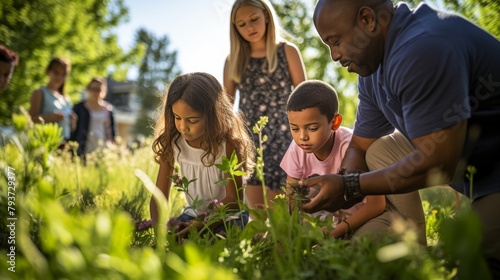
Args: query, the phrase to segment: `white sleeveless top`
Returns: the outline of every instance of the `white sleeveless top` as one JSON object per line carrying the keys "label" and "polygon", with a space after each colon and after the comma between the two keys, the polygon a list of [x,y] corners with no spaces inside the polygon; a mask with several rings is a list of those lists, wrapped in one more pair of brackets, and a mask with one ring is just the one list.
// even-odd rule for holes
{"label": "white sleeveless top", "polygon": [[90,118],[89,131],[88,129],[87,140],[85,146],[85,153],[89,153],[101,148],[105,145],[106,140],[106,128],[108,124],[109,114],[108,110],[97,111],[93,111],[89,110]]}
{"label": "white sleeveless top", "polygon": [[[188,191],[191,197],[186,194],[186,206],[183,213],[196,218],[198,211],[206,211],[206,207],[211,200],[216,199],[220,201],[226,197],[225,183],[216,183],[224,178],[224,173],[214,165],[206,167],[201,160],[204,151],[198,148],[194,148],[189,145],[184,138],[180,137],[177,141],[177,145],[172,142],[175,162],[180,166],[180,177],[185,176],[188,180],[197,179],[188,186]],[[222,156],[225,155],[226,149],[226,144],[225,142],[220,145],[220,153],[216,158],[215,163],[222,163]],[[197,207],[197,211],[189,207],[193,205],[193,198],[202,201],[201,207]]]}

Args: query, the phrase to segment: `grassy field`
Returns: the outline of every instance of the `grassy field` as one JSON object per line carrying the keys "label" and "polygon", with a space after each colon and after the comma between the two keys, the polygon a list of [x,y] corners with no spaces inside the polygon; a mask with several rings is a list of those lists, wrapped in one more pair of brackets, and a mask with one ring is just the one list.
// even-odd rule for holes
{"label": "grassy field", "polygon": [[[482,278],[485,266],[479,251],[480,227],[476,217],[470,212],[468,198],[456,195],[449,187],[434,187],[421,191],[427,224],[428,247],[418,245],[411,226],[402,222],[394,224],[394,233],[374,241],[370,239],[337,240],[323,237],[321,229],[325,222],[305,217],[299,210],[289,211],[286,199],[276,198],[271,209],[250,210],[255,218],[245,229],[230,228],[225,236],[192,233],[188,241],[180,242],[162,226],[156,233],[153,229],[137,230],[136,223],[149,218],[150,188],[156,177],[158,166],[154,161],[149,139],[132,149],[117,145],[90,157],[85,164],[71,157],[69,152],[56,152],[58,128],[48,125],[27,129],[27,125],[20,116],[15,122],[20,134],[19,142],[6,144],[0,154],[0,168],[4,171],[0,183],[0,234],[0,279],[294,279],[455,279]],[[163,206],[164,221],[177,215],[182,208],[182,194],[173,190],[170,201]]]}

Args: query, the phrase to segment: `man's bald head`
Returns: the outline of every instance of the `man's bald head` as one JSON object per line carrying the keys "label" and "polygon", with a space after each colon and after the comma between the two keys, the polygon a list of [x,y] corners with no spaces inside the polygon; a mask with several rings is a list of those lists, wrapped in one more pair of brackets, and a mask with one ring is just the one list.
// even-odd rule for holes
{"label": "man's bald head", "polygon": [[388,0],[319,0],[316,5],[313,16],[313,22],[317,23],[316,22],[318,18],[320,12],[324,10],[324,8],[328,8],[333,10],[342,9],[346,9],[350,10],[354,9],[356,10],[363,6],[367,6],[377,11],[386,7],[392,7],[392,1]]}
{"label": "man's bald head", "polygon": [[375,72],[383,59],[384,51],[384,41],[391,21],[394,8],[390,0],[319,0],[316,6],[314,14],[314,24],[323,42],[330,48],[332,61],[337,61],[350,72],[355,72],[362,76],[368,76]]}

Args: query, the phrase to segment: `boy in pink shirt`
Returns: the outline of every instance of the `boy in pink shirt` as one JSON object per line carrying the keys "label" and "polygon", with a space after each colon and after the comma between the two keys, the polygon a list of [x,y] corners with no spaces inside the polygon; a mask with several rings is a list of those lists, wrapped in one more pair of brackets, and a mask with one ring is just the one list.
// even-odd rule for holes
{"label": "boy in pink shirt", "polygon": [[[338,112],[338,99],[337,94],[333,87],[321,81],[311,80],[301,83],[292,93],[288,99],[287,112],[290,128],[293,140],[282,160],[280,166],[287,174],[287,188],[290,188],[289,183],[296,183],[300,180],[314,175],[324,175],[338,172],[344,155],[352,135],[351,129],[340,126],[343,118]],[[366,196],[365,200],[348,209],[342,209],[334,213],[334,218],[333,230],[329,233],[333,238],[347,237],[368,221],[384,212],[386,205],[385,196]]]}

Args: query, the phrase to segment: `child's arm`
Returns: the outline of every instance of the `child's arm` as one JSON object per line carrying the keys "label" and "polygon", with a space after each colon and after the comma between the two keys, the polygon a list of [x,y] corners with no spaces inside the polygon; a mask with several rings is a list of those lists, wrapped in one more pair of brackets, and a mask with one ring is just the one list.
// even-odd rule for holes
{"label": "child's arm", "polygon": [[[158,173],[156,182],[156,186],[160,189],[165,196],[168,201],[170,188],[171,181],[170,177],[172,174],[173,168],[168,164],[164,162],[160,158],[160,165]],[[150,208],[151,218],[154,226],[157,223],[159,214],[158,215],[158,210],[155,199],[152,196],[150,203]]]}
{"label": "child's arm", "polygon": [[64,116],[62,112],[58,111],[49,114],[41,115],[43,102],[43,94],[41,89],[36,89],[32,94],[30,100],[30,104],[29,113],[34,124],[35,123],[41,123],[40,117],[46,123],[53,122],[57,122],[63,120]]}
{"label": "child's arm", "polygon": [[224,68],[223,79],[223,83],[226,90],[231,100],[234,102],[236,91],[236,84],[233,79],[232,80],[229,70],[230,61],[229,63],[229,57],[228,57],[225,62]]}
{"label": "child's arm", "polygon": [[360,227],[365,223],[381,214],[384,210],[386,206],[386,200],[385,196],[381,195],[375,196],[366,196],[366,203],[359,209],[353,213],[350,217],[346,219],[346,222],[340,222],[330,234],[333,238],[338,238],[346,235]]}
{"label": "child's arm", "polygon": [[296,86],[306,79],[305,67],[302,58],[298,49],[296,46],[290,43],[285,43],[285,53],[288,65],[290,76],[294,87],[298,87]]}

